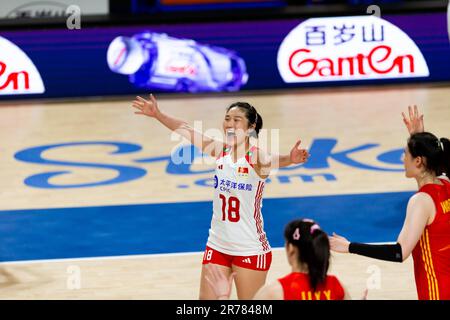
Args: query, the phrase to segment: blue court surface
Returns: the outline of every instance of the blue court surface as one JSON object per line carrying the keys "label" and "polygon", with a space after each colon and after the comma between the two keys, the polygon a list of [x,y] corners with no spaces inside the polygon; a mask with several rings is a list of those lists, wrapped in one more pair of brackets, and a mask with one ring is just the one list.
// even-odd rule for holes
{"label": "blue court surface", "polygon": [[[0,262],[13,261],[73,258],[191,252],[203,251],[206,243],[212,212],[212,201],[204,202],[194,202],[70,208],[0,211]],[[386,193],[322,196],[264,199],[262,212],[265,223],[265,229],[272,247],[280,247],[284,245],[283,230],[286,223],[295,218],[304,217],[315,219],[328,234],[335,232],[348,238],[353,241],[370,242],[380,242],[395,241],[403,223],[407,202],[412,192]]]}

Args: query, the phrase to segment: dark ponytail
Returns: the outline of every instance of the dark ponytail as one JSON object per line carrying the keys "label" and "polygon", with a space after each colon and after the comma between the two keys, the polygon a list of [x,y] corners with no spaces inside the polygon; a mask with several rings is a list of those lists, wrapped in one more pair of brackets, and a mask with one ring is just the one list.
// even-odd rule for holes
{"label": "dark ponytail", "polygon": [[440,138],[441,146],[443,149],[443,154],[441,168],[441,173],[445,173],[447,177],[449,177],[450,179],[450,140],[446,138]]}
{"label": "dark ponytail", "polygon": [[433,172],[436,176],[438,176],[444,173],[448,175],[450,171],[450,141],[446,138],[438,139],[434,134],[427,132],[419,132],[421,133],[416,133],[410,136],[408,140],[408,147],[409,151],[413,157],[423,157],[427,160],[424,163],[425,168],[429,171]]}
{"label": "dark ponytail", "polygon": [[251,105],[249,103],[243,102],[237,102],[232,104],[227,108],[227,112],[234,107],[238,107],[239,108],[244,112],[247,119],[249,123],[249,126],[254,125],[255,125],[255,132],[257,137],[258,135],[260,130],[263,126],[263,122],[262,118],[255,108]]}
{"label": "dark ponytail", "polygon": [[329,266],[330,248],[329,240],[327,235],[314,221],[307,219],[297,220],[292,221],[286,226],[284,235],[287,242],[292,244],[297,247],[299,252],[298,261],[301,264],[306,264],[308,268],[309,279],[311,288],[315,291],[319,285],[325,282]]}

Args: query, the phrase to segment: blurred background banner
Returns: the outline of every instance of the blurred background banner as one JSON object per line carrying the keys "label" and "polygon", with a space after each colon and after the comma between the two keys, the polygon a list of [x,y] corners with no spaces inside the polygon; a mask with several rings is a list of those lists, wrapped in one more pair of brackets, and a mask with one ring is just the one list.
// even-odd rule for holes
{"label": "blurred background banner", "polygon": [[[80,29],[69,30],[64,19],[58,20],[49,28],[34,24],[0,28],[2,48],[0,52],[0,99],[7,99],[100,96],[135,94],[145,92],[188,93],[227,92],[323,86],[364,85],[376,83],[404,83],[450,81],[450,69],[448,61],[450,49],[447,27],[447,3],[438,11],[382,14],[380,18],[369,14],[364,15],[336,14],[329,16],[316,12],[316,16],[292,18],[292,14],[275,15],[270,20],[251,16],[247,19],[192,22],[186,19],[164,24],[164,17],[173,17],[171,12],[143,16],[135,15],[137,21],[114,23],[110,13],[108,23],[101,23],[102,19],[83,21],[86,17],[81,15]],[[100,1],[87,12],[108,13],[108,5],[117,12],[117,4]],[[129,10],[146,8],[142,2],[131,1],[127,3]],[[158,1],[153,7],[164,4],[173,5],[181,1]],[[224,1],[189,1],[189,3],[219,3]],[[246,2],[261,3],[265,1],[233,1],[233,5]],[[83,13],[87,10],[83,1],[78,1]],[[9,9],[2,5],[3,12],[13,12]]]}

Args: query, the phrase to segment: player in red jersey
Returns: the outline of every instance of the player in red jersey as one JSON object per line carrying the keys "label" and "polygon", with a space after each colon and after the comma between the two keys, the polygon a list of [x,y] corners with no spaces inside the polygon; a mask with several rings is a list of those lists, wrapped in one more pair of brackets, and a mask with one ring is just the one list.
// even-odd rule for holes
{"label": "player in red jersey", "polygon": [[409,119],[403,114],[404,121],[410,134],[405,150],[404,163],[406,177],[417,179],[418,191],[410,198],[403,227],[398,237],[396,244],[380,245],[371,245],[351,242],[340,236],[334,235],[330,240],[332,250],[344,253],[348,252],[388,261],[402,262],[412,253],[414,264],[415,281],[419,300],[450,300],[450,182],[445,174],[450,174],[450,141],[446,138],[439,139],[434,135],[424,131],[423,116],[420,116],[417,107],[409,108]]}
{"label": "player in red jersey", "polygon": [[[329,265],[330,251],[329,239],[326,233],[322,231],[317,223],[308,219],[291,221],[285,228],[284,236],[285,238],[285,248],[288,261],[291,266],[291,273],[270,284],[264,285],[253,298],[257,300],[337,300],[350,299],[350,296],[337,278],[331,275],[327,275]],[[231,291],[231,284],[233,280],[233,274],[228,278],[214,266],[210,265],[207,277],[208,282],[215,293],[217,299],[229,299]]]}
{"label": "player in red jersey", "polygon": [[271,249],[264,228],[264,222],[261,212],[263,194],[265,181],[272,169],[305,162],[308,156],[308,151],[299,147],[300,141],[295,144],[289,155],[283,155],[271,154],[261,148],[257,147],[259,140],[249,138],[257,138],[263,123],[262,118],[253,106],[244,102],[237,102],[227,108],[223,123],[223,131],[226,135],[225,142],[211,138],[195,130],[184,121],[175,118],[160,111],[156,100],[151,94],[149,101],[138,96],[132,105],[137,109],[136,113],[154,118],[169,129],[178,133],[200,148],[205,153],[216,158],[215,183],[213,201],[213,215],[205,252],[203,257],[199,299],[213,299],[214,295],[205,279],[205,266],[209,264],[217,264],[223,273],[230,274],[236,272],[236,287],[239,299],[250,299],[264,283],[271,263]]}

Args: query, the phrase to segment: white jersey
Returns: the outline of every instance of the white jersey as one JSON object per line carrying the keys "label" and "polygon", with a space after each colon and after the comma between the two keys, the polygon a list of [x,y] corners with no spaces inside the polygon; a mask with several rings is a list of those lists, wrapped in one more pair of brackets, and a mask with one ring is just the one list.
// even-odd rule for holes
{"label": "white jersey", "polygon": [[230,153],[230,149],[225,148],[221,155],[216,161],[215,180],[215,189],[213,203],[213,215],[209,232],[208,246],[225,254],[236,256],[244,256],[259,255],[270,251],[271,249],[264,231],[264,225],[261,213],[263,192],[265,183],[265,179],[260,178],[251,165],[249,160],[256,148],[252,147],[245,157],[239,159],[234,164]]}

